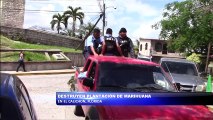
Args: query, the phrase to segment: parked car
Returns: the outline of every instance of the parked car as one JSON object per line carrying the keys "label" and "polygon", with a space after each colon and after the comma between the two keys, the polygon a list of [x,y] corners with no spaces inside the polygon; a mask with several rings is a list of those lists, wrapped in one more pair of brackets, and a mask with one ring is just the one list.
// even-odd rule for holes
{"label": "parked car", "polygon": [[[116,57],[112,56],[99,56],[95,57],[89,57],[82,71],[77,70],[75,74],[75,79],[77,83],[77,91],[80,92],[177,92],[177,89],[173,85],[170,79],[165,74],[162,68],[157,64],[150,62],[129,58]],[[77,105],[75,108],[74,114],[78,116],[83,116],[87,119],[91,120],[104,119],[115,119],[113,120],[122,119],[126,119],[130,120],[135,119],[180,119],[178,120],[187,119],[199,120],[202,119],[213,119],[213,113],[208,110],[205,106],[198,105],[190,106],[181,105],[175,106],[164,106],[160,105],[156,106],[102,106]]]}
{"label": "parked car", "polygon": [[161,58],[160,63],[160,64],[163,68],[171,77],[174,83],[180,83],[180,90],[183,91],[189,92],[198,91],[204,91],[205,89],[205,83],[203,79],[201,78],[195,63],[189,61],[185,59],[167,58]]}
{"label": "parked car", "polygon": [[137,59],[148,61],[152,62],[150,61],[152,61],[152,57],[150,55],[150,57],[139,54],[138,53]]}
{"label": "parked car", "polygon": [[1,77],[0,92],[0,106],[1,120],[37,120],[36,113],[31,99],[27,90],[25,86],[22,82],[17,76],[4,73],[0,73]]}

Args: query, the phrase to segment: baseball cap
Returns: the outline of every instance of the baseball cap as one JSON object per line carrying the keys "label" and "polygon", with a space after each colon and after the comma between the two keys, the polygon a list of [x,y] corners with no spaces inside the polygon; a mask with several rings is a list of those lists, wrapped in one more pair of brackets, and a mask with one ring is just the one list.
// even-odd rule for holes
{"label": "baseball cap", "polygon": [[113,29],[109,28],[106,30],[106,34],[112,34],[112,30]]}
{"label": "baseball cap", "polygon": [[119,32],[119,33],[123,32],[127,32],[128,31],[124,28],[121,28]]}

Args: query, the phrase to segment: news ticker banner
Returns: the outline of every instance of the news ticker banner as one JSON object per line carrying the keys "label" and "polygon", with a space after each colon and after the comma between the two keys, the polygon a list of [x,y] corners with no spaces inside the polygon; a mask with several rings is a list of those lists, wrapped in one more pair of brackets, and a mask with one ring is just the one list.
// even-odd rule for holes
{"label": "news ticker banner", "polygon": [[124,93],[117,93],[111,92],[113,93],[107,92],[108,93],[102,92],[56,92],[56,104],[59,105],[213,105],[213,93],[178,93],[180,92],[174,93]]}

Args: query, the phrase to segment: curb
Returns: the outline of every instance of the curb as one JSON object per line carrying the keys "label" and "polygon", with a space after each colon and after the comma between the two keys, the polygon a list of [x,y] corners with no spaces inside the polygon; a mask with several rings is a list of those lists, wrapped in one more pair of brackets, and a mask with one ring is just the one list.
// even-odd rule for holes
{"label": "curb", "polygon": [[69,69],[65,70],[49,70],[45,71],[47,70],[43,71],[36,71],[22,72],[8,71],[0,71],[3,73],[9,73],[10,74],[22,76],[27,75],[43,75],[58,74],[71,74],[75,73],[76,70],[72,69],[69,70]]}

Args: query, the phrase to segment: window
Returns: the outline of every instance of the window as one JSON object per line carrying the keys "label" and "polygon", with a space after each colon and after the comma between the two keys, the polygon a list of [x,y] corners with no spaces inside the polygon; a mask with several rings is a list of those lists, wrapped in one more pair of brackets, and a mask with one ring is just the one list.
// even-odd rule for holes
{"label": "window", "polygon": [[173,62],[170,61],[164,61],[163,63],[162,61],[162,66],[166,72],[170,72],[176,74],[182,74],[194,76],[198,76],[198,75],[195,65],[190,63]]}
{"label": "window", "polygon": [[164,74],[162,74],[158,72],[153,72],[154,79],[156,84],[157,84],[161,86],[166,89],[170,88],[169,87],[169,83],[168,83],[163,75]]}
{"label": "window", "polygon": [[162,52],[162,44],[158,42],[158,43],[155,44],[155,48],[156,52]]}
{"label": "window", "polygon": [[148,43],[146,43],[145,46],[145,50],[149,49],[148,48]]}
{"label": "window", "polygon": [[142,43],[140,46],[140,51],[142,51]]}
{"label": "window", "polygon": [[[173,91],[174,89],[169,82],[170,82],[162,72],[161,68],[157,66],[151,66],[132,64],[126,64],[106,63],[101,63],[99,69],[99,76],[97,84],[97,87],[102,88],[100,87],[109,86],[121,86],[129,88],[134,88],[146,86],[153,85],[161,86],[162,89],[167,89],[165,90]],[[118,89],[119,89],[119,87],[115,88]]]}

